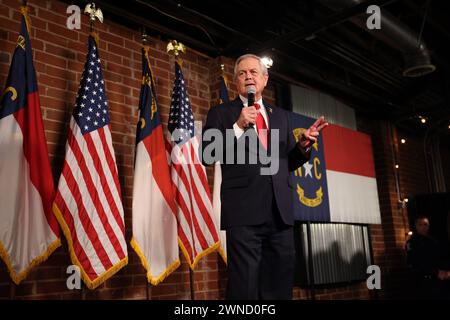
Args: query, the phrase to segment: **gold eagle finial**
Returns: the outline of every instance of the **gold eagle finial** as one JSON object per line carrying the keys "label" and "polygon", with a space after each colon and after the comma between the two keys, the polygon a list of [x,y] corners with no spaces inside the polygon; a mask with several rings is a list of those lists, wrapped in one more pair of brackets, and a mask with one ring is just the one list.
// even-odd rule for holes
{"label": "gold eagle finial", "polygon": [[186,50],[184,45],[176,40],[172,40],[168,43],[167,48],[167,53],[171,53],[175,55],[175,57],[178,57],[180,52],[185,53]]}
{"label": "gold eagle finial", "polygon": [[95,3],[89,3],[91,4],[87,4],[85,8],[84,13],[88,14],[90,17],[90,21],[93,22],[94,22],[96,18],[102,23],[103,23],[103,15],[101,9],[96,7]]}

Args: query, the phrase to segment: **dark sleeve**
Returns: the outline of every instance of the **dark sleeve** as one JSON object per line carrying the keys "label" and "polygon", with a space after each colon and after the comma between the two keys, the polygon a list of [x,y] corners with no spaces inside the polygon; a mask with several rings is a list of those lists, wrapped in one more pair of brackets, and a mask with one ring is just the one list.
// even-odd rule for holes
{"label": "dark sleeve", "polygon": [[447,270],[448,268],[446,258],[446,251],[442,243],[437,240],[435,240],[436,246],[436,266],[438,270]]}
{"label": "dark sleeve", "polygon": [[407,242],[405,248],[406,246],[407,265],[414,268],[417,267],[418,263],[417,262],[417,253],[414,242],[411,238]]}
{"label": "dark sleeve", "polygon": [[407,243],[406,247],[407,251],[407,264],[411,267],[413,271],[419,275],[437,275],[438,271],[438,261],[436,253],[438,249],[435,244],[429,240],[427,241],[421,238],[411,238]]}
{"label": "dark sleeve", "polygon": [[288,141],[287,147],[288,149],[288,165],[289,171],[294,171],[301,166],[310,159],[311,154],[311,150],[307,153],[302,152],[299,147],[298,147],[294,137],[291,113],[286,112],[288,127],[287,133],[288,135],[287,141]]}

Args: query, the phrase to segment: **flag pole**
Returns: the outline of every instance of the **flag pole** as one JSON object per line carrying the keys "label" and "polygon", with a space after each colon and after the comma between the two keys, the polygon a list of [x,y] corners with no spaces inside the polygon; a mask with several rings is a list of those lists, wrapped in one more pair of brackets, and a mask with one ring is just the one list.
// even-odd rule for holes
{"label": "flag pole", "polygon": [[9,291],[10,295],[9,296],[10,300],[14,300],[15,298],[16,293],[16,289],[17,285],[13,282],[15,281],[10,280],[10,293]]}
{"label": "flag pole", "polygon": [[228,88],[228,81],[225,71],[225,67],[224,63],[222,63],[220,64],[221,76],[223,77],[224,81],[226,87]]}
{"label": "flag pole", "polygon": [[86,300],[86,290],[85,292],[86,285],[84,284],[82,284],[81,289],[81,300]]}
{"label": "flag pole", "polygon": [[[175,57],[175,61],[181,66],[182,62],[180,56],[180,52],[185,54],[185,46],[181,43],[176,40],[171,40],[168,45],[167,48],[167,52]],[[192,269],[191,265],[189,266],[190,292],[191,296],[191,300],[195,300],[194,278],[194,272]]]}
{"label": "flag pole", "polygon": [[[17,286],[13,280],[11,278],[10,283],[9,298],[10,300],[14,300],[16,295],[16,290]],[[27,0],[22,0],[21,3],[21,7],[25,8],[26,11],[27,5]],[[24,14],[26,20],[27,18]],[[25,13],[23,12],[22,10],[22,13]],[[28,28],[28,25],[27,26]]]}
{"label": "flag pole", "polygon": [[190,275],[190,286],[191,296],[191,300],[195,300],[195,296],[194,281],[194,273],[191,267],[189,267]]}
{"label": "flag pole", "polygon": [[[90,28],[90,29],[89,33],[92,34],[95,21],[95,3],[91,3],[93,4],[88,4],[86,5],[84,13],[89,14]],[[86,288],[85,284],[82,284],[81,291],[81,301],[86,300]]]}
{"label": "flag pole", "polygon": [[[141,33],[142,39],[142,45],[145,51],[148,45],[148,41],[146,31],[146,29],[144,25],[142,28],[142,35]],[[146,280],[147,278],[146,285],[146,299],[149,300],[151,299],[152,288],[149,284],[149,282],[146,274]]]}
{"label": "flag pole", "polygon": [[[89,28],[90,26],[89,34],[94,36],[96,42],[98,43],[98,39],[96,35],[94,33],[94,25],[97,17],[102,24],[103,20],[103,16],[101,11],[100,8],[96,8],[96,6],[94,2],[91,3],[86,5],[84,12],[85,14],[89,15],[89,23],[90,21]],[[86,300],[86,286],[84,283],[81,288],[81,300]]]}

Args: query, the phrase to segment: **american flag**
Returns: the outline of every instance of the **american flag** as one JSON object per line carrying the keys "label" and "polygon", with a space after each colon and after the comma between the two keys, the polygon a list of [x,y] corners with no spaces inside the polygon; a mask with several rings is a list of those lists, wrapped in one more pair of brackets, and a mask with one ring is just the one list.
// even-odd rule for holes
{"label": "american flag", "polygon": [[68,241],[72,262],[80,267],[82,277],[88,288],[93,289],[99,285],[114,274],[127,263],[127,248],[125,240],[124,215],[114,151],[112,143],[108,110],[108,105],[97,46],[92,34],[89,38],[89,47],[86,61],[79,88],[75,106],[70,122],[65,159],[54,204],[54,211]]}
{"label": "american flag", "polygon": [[176,61],[175,66],[175,77],[170,110],[168,129],[172,136],[172,161],[171,172],[175,196],[178,206],[178,234],[180,241],[180,246],[191,268],[194,269],[201,258],[207,254],[217,249],[219,244],[217,225],[212,218],[212,202],[205,169],[199,160],[198,154],[199,142],[198,138],[195,134],[194,118],[180,65]]}

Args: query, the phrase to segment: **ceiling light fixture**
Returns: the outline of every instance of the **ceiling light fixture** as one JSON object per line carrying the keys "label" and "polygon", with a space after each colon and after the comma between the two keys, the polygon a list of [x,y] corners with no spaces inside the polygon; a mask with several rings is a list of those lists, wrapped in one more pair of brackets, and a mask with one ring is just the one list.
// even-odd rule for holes
{"label": "ceiling light fixture", "polygon": [[267,56],[265,56],[261,58],[261,60],[266,67],[267,69],[271,68],[273,64],[273,60],[269,57]]}

